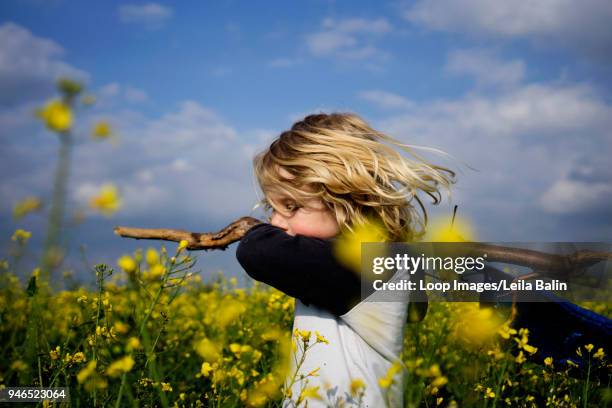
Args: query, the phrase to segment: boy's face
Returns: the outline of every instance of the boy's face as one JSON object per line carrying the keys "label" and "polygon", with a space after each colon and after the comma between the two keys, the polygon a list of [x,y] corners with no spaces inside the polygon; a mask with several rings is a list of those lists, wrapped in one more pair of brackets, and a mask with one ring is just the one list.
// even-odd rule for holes
{"label": "boy's face", "polygon": [[[292,236],[299,235],[324,239],[332,238],[338,234],[340,230],[337,222],[332,212],[318,199],[312,199],[307,204],[308,208],[294,208],[296,203],[293,203],[289,197],[284,197],[271,194],[268,197],[283,206],[287,210],[283,214],[273,211],[270,224],[283,229],[288,234]],[[292,178],[293,176],[281,168],[279,173],[287,178]]]}

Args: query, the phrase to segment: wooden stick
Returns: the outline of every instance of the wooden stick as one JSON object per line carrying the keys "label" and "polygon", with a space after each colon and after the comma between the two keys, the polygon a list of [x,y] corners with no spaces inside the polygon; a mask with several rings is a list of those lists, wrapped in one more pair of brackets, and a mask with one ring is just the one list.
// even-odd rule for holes
{"label": "wooden stick", "polygon": [[201,233],[172,229],[154,229],[136,228],[119,226],[114,228],[114,233],[124,238],[144,239],[161,240],[179,242],[185,239],[188,243],[187,248],[191,250],[210,250],[217,249],[224,250],[232,243],[240,240],[251,227],[263,222],[253,217],[241,217],[216,233]]}
{"label": "wooden stick", "polygon": [[488,262],[500,262],[528,267],[543,274],[552,272],[557,276],[565,276],[582,272],[589,267],[599,262],[612,259],[612,252],[600,252],[588,250],[580,250],[570,254],[564,255],[551,254],[522,248],[506,247],[480,243],[465,243],[466,247],[479,253],[479,254],[486,253]]}

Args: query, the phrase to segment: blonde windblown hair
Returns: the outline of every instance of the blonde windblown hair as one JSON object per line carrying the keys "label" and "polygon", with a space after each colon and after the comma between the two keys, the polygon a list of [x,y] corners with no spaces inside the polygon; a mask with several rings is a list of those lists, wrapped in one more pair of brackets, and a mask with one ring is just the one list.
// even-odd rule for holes
{"label": "blonde windblown hair", "polygon": [[[253,161],[255,175],[261,189],[267,195],[271,193],[290,198],[300,207],[306,206],[306,200],[318,198],[332,211],[340,227],[353,231],[352,227],[373,220],[382,224],[387,230],[389,241],[415,241],[423,236],[427,222],[427,211],[417,194],[419,190],[432,197],[434,205],[441,202],[440,186],[447,188],[450,195],[450,185],[454,183],[455,173],[449,169],[431,164],[418,156],[410,147],[372,128],[358,115],[351,113],[321,114],[308,115],[302,120],[294,123],[290,130],[285,131],[266,149],[256,155]],[[268,210],[285,211],[279,204],[266,197],[257,202],[256,207],[262,205]],[[405,158],[396,150],[382,142],[397,146],[411,154],[415,159]],[[278,171],[281,167],[294,177],[285,179]]]}

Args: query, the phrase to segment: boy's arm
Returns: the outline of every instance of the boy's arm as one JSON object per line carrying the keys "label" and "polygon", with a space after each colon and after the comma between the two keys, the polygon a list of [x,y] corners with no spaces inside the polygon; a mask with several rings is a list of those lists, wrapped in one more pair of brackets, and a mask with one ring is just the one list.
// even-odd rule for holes
{"label": "boy's arm", "polygon": [[358,274],[345,267],[335,259],[331,241],[299,235],[292,236],[277,227],[264,223],[252,227],[241,240],[236,252],[236,257],[248,275],[306,303],[325,309],[337,316],[344,314],[360,301],[361,293],[360,280]]}

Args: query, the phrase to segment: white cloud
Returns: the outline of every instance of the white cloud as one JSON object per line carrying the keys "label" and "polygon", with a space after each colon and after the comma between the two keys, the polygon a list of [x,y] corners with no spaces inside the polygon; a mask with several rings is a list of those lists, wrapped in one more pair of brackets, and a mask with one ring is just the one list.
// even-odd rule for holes
{"label": "white cloud", "polygon": [[411,101],[399,95],[390,92],[379,90],[370,90],[368,91],[363,91],[358,93],[358,98],[365,100],[374,104],[382,108],[389,109],[408,109],[414,106],[414,102]]}
{"label": "white cloud", "polygon": [[609,208],[612,201],[612,179],[605,183],[593,183],[577,180],[572,180],[564,178],[555,182],[552,186],[541,195],[539,202],[546,211],[559,214],[572,214],[606,207]]}
{"label": "white cloud", "polygon": [[525,63],[521,60],[503,61],[496,55],[494,51],[486,49],[463,49],[459,50],[454,50],[449,53],[448,60],[446,67],[447,72],[454,74],[473,76],[478,86],[513,86],[522,82],[525,76]]}
{"label": "white cloud", "polygon": [[239,138],[236,130],[222,119],[218,114],[194,101],[184,101],[177,109],[158,118],[123,122],[115,118],[122,142],[116,149],[106,143],[87,143],[75,150],[75,168],[79,168],[79,174],[74,176],[75,184],[86,184],[99,179],[114,180],[124,197],[124,205],[118,216],[146,216],[168,211],[179,212],[186,215],[206,215],[207,219],[229,219],[233,216],[240,216],[252,204],[247,197],[253,197],[250,181],[252,152],[260,144],[259,140],[246,140]]}
{"label": "white cloud", "polygon": [[[459,170],[454,199],[464,214],[471,216],[489,235],[478,239],[541,240],[573,240],[604,239],[606,234],[602,219],[612,220],[609,204],[611,198],[612,174],[609,169],[609,158],[612,153],[612,106],[590,85],[549,82],[522,84],[487,94],[473,91],[458,99],[445,99],[418,104],[405,113],[392,115],[379,123],[381,130],[407,144],[432,147],[444,150],[457,159],[452,159],[420,151],[433,162]],[[567,229],[557,217],[570,215],[577,226]],[[475,168],[477,172],[467,171],[462,162]]]}
{"label": "white cloud", "polygon": [[16,106],[20,104],[35,101],[52,96],[55,91],[55,83],[58,77],[63,76],[86,82],[88,78],[88,74],[68,64],[61,59],[65,52],[60,45],[49,39],[35,36],[27,29],[15,23],[7,22],[0,26],[0,90],[0,106]]}
{"label": "white cloud", "polygon": [[[441,100],[420,106],[418,115],[410,117],[411,131],[416,133],[445,132],[454,133],[459,132],[483,134],[490,138],[508,137],[520,135],[524,137],[537,137],[550,136],[560,138],[566,135],[573,137],[587,133],[594,128],[604,129],[612,123],[612,110],[590,85],[583,84],[571,85],[534,83],[525,85],[490,96],[485,96],[477,93],[469,95],[459,100]],[[442,128],[448,125],[448,129]]]}
{"label": "white cloud", "polygon": [[159,28],[165,24],[173,15],[173,10],[170,8],[157,3],[148,3],[143,5],[129,4],[121,5],[118,10],[120,22],[140,24],[152,29]]}
{"label": "white cloud", "polygon": [[542,47],[558,46],[570,48],[581,53],[585,53],[597,59],[610,61],[612,48],[612,6],[608,0],[585,0],[578,3],[570,0],[531,1],[527,0],[503,1],[473,0],[421,0],[403,10],[403,17],[412,22],[436,30],[465,33],[476,36],[512,39],[517,38],[532,40]]}
{"label": "white cloud", "polygon": [[374,44],[379,37],[392,31],[392,26],[384,19],[380,18],[371,20],[358,18],[339,20],[327,18],[321,22],[322,30],[310,34],[306,36],[306,44],[309,51],[313,56],[324,57],[331,56],[339,58],[352,59],[383,58],[388,58],[388,54],[377,48]]}

